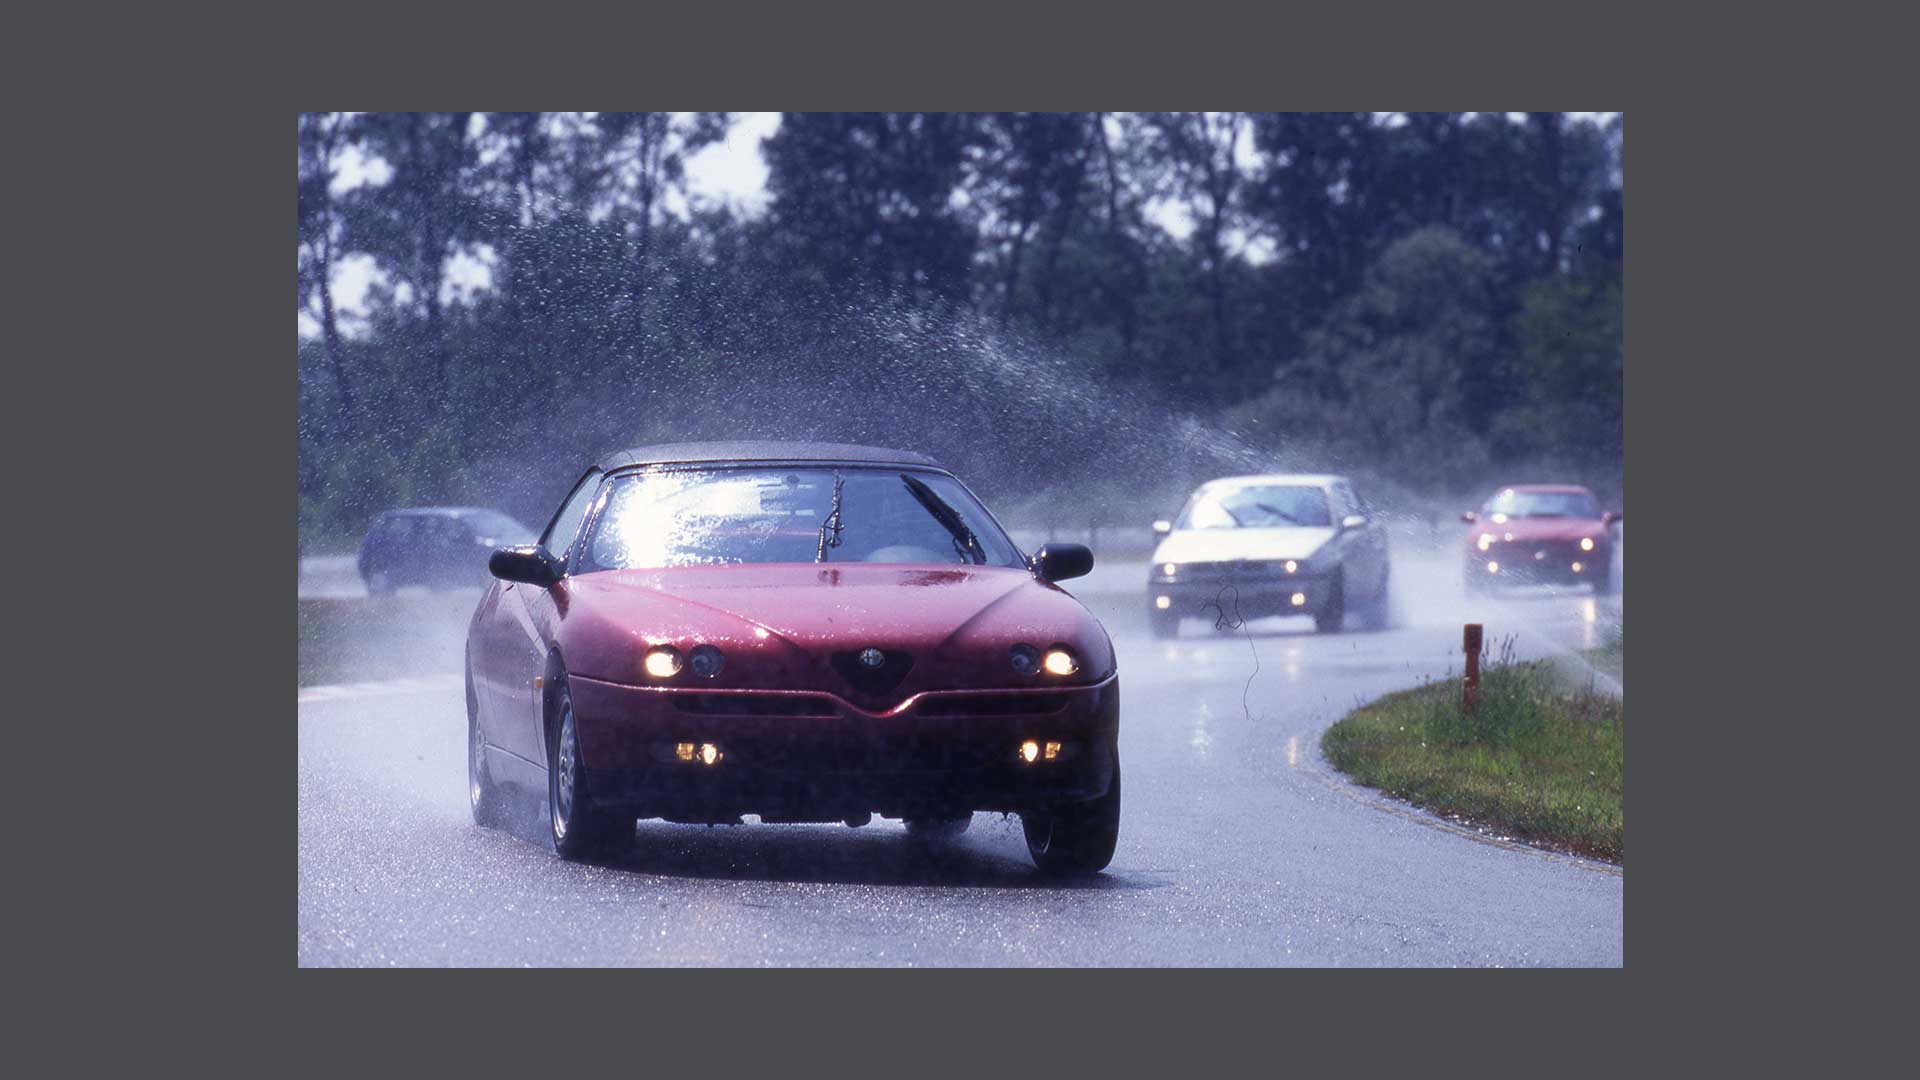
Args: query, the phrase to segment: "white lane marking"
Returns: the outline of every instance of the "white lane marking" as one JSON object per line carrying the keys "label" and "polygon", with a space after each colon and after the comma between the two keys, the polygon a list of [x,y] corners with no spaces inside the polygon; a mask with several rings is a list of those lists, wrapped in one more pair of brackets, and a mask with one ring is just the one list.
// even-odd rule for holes
{"label": "white lane marking", "polygon": [[346,700],[366,697],[385,696],[464,688],[464,678],[460,673],[405,677],[371,682],[303,687],[298,688],[298,704],[321,701]]}

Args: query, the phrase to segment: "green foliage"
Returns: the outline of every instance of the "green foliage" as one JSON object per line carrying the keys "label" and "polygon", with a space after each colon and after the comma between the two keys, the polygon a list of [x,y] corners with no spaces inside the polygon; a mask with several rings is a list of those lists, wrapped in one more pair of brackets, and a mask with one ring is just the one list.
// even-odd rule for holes
{"label": "green foliage", "polygon": [[1390,695],[1361,707],[1328,729],[1321,742],[1328,761],[1360,782],[1438,812],[1524,839],[1616,861],[1624,858],[1624,702],[1570,681],[1554,665],[1539,661],[1514,662],[1510,650],[1482,671],[1480,704],[1470,715],[1461,711],[1459,679],[1449,679]]}
{"label": "green foliage", "polygon": [[337,537],[359,539],[376,515],[385,510],[409,504],[410,483],[400,463],[377,437],[368,437],[355,444],[344,454],[337,458],[327,472],[320,512],[321,528]]}
{"label": "green foliage", "polygon": [[[1616,495],[1623,448],[1621,125],[1533,114],[789,114],[765,145],[768,207],[756,217],[684,199],[687,158],[726,133],[726,114],[306,114],[299,121],[297,304],[315,333],[298,348],[302,517],[347,533],[384,497],[488,502],[536,519],[584,456],[650,438],[810,437],[910,443],[975,474],[1004,469],[1034,496],[1116,470],[1156,480],[1247,465],[1210,456],[1204,444],[1157,445],[1150,412],[1185,413],[1283,457],[1455,494],[1502,479],[1576,479]],[[365,309],[345,326],[324,283],[350,258],[371,258],[377,270]],[[343,161],[380,162],[383,180],[333,193]],[[463,293],[448,276],[454,258],[485,261],[489,286]],[[370,435],[404,462],[378,492]],[[1018,369],[1056,363],[1076,387],[1020,381]],[[1169,207],[1193,227],[1177,235],[1158,224]],[[1117,403],[1143,415],[1098,417]]]}
{"label": "green foliage", "polygon": [[451,432],[443,426],[432,427],[416,441],[409,455],[405,469],[408,502],[419,505],[453,505],[464,501],[468,486],[466,471],[461,459],[460,445]]}

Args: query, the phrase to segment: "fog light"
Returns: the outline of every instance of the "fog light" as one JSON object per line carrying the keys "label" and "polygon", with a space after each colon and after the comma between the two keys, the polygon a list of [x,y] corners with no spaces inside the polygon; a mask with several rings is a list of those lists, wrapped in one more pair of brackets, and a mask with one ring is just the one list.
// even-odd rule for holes
{"label": "fog light", "polygon": [[1284,564],[1285,571],[1289,574],[1296,573],[1299,564],[1294,560],[1287,560]]}
{"label": "fog light", "polygon": [[703,763],[710,766],[716,764],[724,755],[714,743],[702,743],[699,748],[699,757]]}
{"label": "fog light", "polygon": [[644,661],[645,670],[650,676],[663,679],[672,677],[678,674],[682,667],[682,660],[678,650],[670,646],[660,646],[649,650]]}
{"label": "fog light", "polygon": [[1041,752],[1041,748],[1038,742],[1031,740],[1027,740],[1020,745],[1019,752],[1020,757],[1027,763],[1032,763],[1037,760]]}
{"label": "fog light", "polygon": [[1162,595],[1157,597],[1155,603],[1158,610],[1166,610],[1170,608],[1171,604],[1171,597]]}
{"label": "fog light", "polygon": [[1291,595],[1290,599],[1291,605],[1297,607],[1304,606],[1306,602],[1306,597],[1304,593],[1300,592],[1296,592]]}
{"label": "fog light", "polygon": [[1572,573],[1581,573],[1583,570],[1583,563],[1576,561],[1571,564]]}
{"label": "fog light", "polygon": [[675,750],[677,759],[684,762],[689,762],[693,760],[697,749],[696,744],[688,742],[676,743]]}
{"label": "fog light", "polygon": [[1062,744],[1055,741],[1049,741],[1044,744],[1043,757],[1049,761],[1057,759],[1061,753],[1062,749]]}
{"label": "fog light", "polygon": [[1486,565],[1487,572],[1491,574],[1497,574],[1499,571],[1499,565],[1497,561],[1489,561]]}
{"label": "fog light", "polygon": [[1580,546],[1583,551],[1591,551],[1595,548],[1593,539],[1589,537],[1580,539]]}
{"label": "fog light", "polygon": [[1045,657],[1044,666],[1048,673],[1058,676],[1072,675],[1077,669],[1078,665],[1072,654],[1062,649],[1049,650]]}

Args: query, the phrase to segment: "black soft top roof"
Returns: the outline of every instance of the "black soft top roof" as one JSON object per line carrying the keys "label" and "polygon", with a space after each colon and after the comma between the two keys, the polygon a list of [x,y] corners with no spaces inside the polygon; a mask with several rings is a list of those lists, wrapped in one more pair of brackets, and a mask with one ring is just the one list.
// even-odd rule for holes
{"label": "black soft top roof", "polygon": [[628,449],[607,455],[597,465],[605,471],[655,464],[765,462],[842,462],[941,467],[933,459],[913,452],[854,444],[792,441],[741,441],[662,444]]}

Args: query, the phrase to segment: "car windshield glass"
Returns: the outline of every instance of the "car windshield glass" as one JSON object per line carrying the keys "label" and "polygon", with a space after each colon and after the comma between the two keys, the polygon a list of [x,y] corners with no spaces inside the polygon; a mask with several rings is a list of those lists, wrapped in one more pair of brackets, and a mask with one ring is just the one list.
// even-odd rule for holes
{"label": "car windshield glass", "polygon": [[461,515],[463,520],[471,527],[476,537],[489,541],[499,546],[512,546],[534,543],[536,533],[530,528],[501,512],[489,510],[478,510]]}
{"label": "car windshield glass", "polygon": [[[844,562],[905,563],[971,563],[977,560],[904,481],[900,470],[837,466],[655,470],[618,476],[611,481],[606,506],[589,529],[581,571],[718,564]],[[987,565],[1026,566],[1012,543],[960,483],[942,474],[916,471],[910,474],[950,506],[976,541]],[[840,482],[837,546],[822,543],[822,526],[834,513],[836,476]]]}
{"label": "car windshield glass", "polygon": [[1599,518],[1600,514],[1592,497],[1586,493],[1574,492],[1532,492],[1505,490],[1488,503],[1485,510],[1488,515],[1503,515],[1511,518],[1544,517]]}
{"label": "car windshield glass", "polygon": [[1182,512],[1175,527],[1181,529],[1206,529],[1248,527],[1327,527],[1332,523],[1324,489],[1309,485],[1249,485],[1224,489],[1203,491],[1195,495]]}

